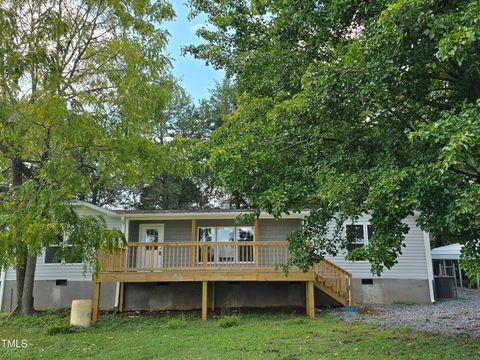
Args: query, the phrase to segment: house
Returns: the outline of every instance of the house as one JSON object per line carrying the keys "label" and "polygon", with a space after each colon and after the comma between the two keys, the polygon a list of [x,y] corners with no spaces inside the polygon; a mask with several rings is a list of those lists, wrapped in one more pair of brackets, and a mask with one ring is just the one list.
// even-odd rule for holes
{"label": "house", "polygon": [[[388,303],[404,301],[424,303],[433,303],[433,275],[428,234],[417,227],[415,215],[404,220],[411,228],[405,239],[406,247],[397,264],[379,277],[370,274],[370,265],[367,261],[352,262],[345,260],[344,254],[323,260],[307,273],[292,268],[287,277],[277,266],[287,260],[288,248],[286,240],[291,232],[300,227],[308,211],[289,214],[277,220],[264,212],[253,224],[235,225],[235,218],[243,211],[230,209],[193,211],[188,210],[170,211],[110,211],[91,204],[78,202],[76,206],[80,214],[103,216],[109,227],[121,228],[129,243],[121,252],[114,254],[98,254],[102,269],[98,274],[84,273],[83,264],[65,264],[54,257],[55,247],[48,248],[38,259],[34,293],[36,309],[69,307],[73,299],[94,298],[94,320],[98,315],[98,309],[139,310],[202,309],[202,317],[206,318],[208,308],[271,307],[305,307],[307,315],[314,316],[314,306],[330,303],[349,305],[356,303]],[[7,271],[0,291],[3,311],[9,311],[15,298],[15,272]],[[345,231],[355,231],[357,241],[354,246],[366,244],[371,233],[368,215],[352,223],[345,223]]]}

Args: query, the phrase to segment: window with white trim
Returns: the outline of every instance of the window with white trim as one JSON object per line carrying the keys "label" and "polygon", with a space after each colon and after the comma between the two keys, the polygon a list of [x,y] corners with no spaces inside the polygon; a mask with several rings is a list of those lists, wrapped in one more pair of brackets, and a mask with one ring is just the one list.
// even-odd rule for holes
{"label": "window with white trim", "polygon": [[[217,243],[214,245],[208,246],[207,251],[208,263],[250,263],[254,261],[254,255],[253,246],[249,245],[226,245],[230,242],[250,242],[254,241],[254,227],[248,226],[216,226],[212,227],[198,227],[197,238],[198,242],[206,242]],[[198,261],[202,263],[202,253],[201,248],[199,248],[198,255]]]}
{"label": "window with white trim", "polygon": [[[52,245],[45,249],[44,264],[63,264],[67,263],[74,264],[82,264],[82,259],[78,257],[73,256],[71,252],[72,250],[72,246],[68,244],[63,236],[59,235],[57,239],[57,244]],[[63,257],[59,256],[59,249],[65,245],[64,252],[67,256]]]}
{"label": "window with white trim", "polygon": [[347,251],[350,252],[358,248],[361,248],[368,244],[369,239],[373,236],[373,226],[366,224],[350,224],[346,226],[346,235],[348,244],[347,245]]}

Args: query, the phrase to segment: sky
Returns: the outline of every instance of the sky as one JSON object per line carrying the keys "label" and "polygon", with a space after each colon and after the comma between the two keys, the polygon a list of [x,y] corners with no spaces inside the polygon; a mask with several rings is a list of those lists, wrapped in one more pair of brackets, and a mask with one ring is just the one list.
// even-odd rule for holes
{"label": "sky", "polygon": [[215,81],[219,81],[224,77],[224,72],[215,70],[210,66],[206,66],[204,60],[198,60],[190,55],[181,56],[181,47],[192,44],[198,44],[203,41],[195,35],[195,31],[198,26],[205,23],[206,16],[200,16],[190,21],[188,19],[189,9],[185,4],[186,0],[171,0],[177,16],[172,22],[168,22],[164,24],[170,33],[169,43],[166,50],[167,54],[173,59],[173,74],[179,81],[182,86],[190,95],[196,101],[209,96],[209,89],[213,89]]}

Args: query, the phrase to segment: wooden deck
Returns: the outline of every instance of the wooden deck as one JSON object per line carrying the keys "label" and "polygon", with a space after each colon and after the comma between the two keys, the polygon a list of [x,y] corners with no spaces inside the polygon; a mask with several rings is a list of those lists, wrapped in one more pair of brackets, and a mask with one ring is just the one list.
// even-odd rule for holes
{"label": "wooden deck", "polygon": [[92,277],[95,283],[93,321],[98,319],[101,283],[120,283],[119,311],[123,311],[123,301],[124,283],[139,282],[202,282],[202,318],[206,320],[207,314],[206,304],[208,282],[223,281],[301,281],[306,283],[306,316],[314,317],[314,286],[341,304],[353,305],[352,281],[351,274],[330,262],[323,260],[306,273],[292,267],[286,275],[281,266],[286,262],[288,255],[288,242],[267,242],[255,241],[250,242],[201,243],[195,242],[129,243],[125,248],[113,254],[99,254],[100,272]]}

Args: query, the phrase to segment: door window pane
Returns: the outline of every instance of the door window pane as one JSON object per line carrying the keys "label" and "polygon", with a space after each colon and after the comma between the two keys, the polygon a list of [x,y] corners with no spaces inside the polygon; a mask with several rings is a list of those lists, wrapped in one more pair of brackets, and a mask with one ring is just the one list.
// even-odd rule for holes
{"label": "door window pane", "polygon": [[148,229],[146,229],[144,235],[144,242],[152,243],[154,242],[158,242],[159,238],[159,236],[158,229],[152,228]]}

